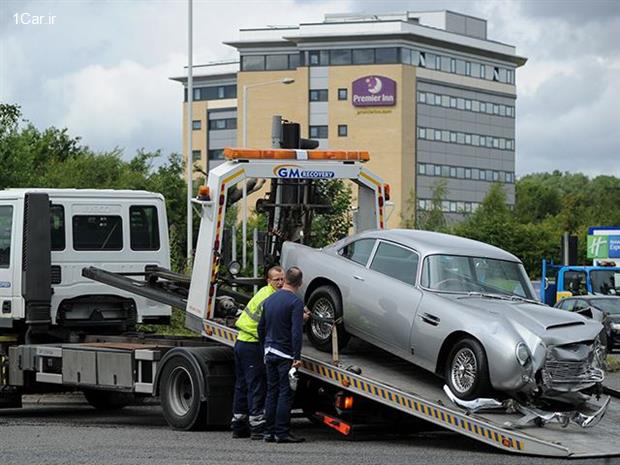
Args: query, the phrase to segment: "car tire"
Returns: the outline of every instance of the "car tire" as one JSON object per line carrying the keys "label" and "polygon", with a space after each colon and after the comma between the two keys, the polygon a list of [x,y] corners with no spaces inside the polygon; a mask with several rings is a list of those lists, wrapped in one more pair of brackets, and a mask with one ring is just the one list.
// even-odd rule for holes
{"label": "car tire", "polygon": [[470,400],[489,396],[492,391],[489,377],[488,364],[486,354],[481,344],[476,340],[472,338],[465,338],[458,341],[453,348],[448,356],[444,374],[446,382],[453,394],[460,399],[465,400]]}
{"label": "car tire", "polygon": [[[325,352],[332,352],[332,346],[331,323],[327,321],[321,321],[318,319],[341,319],[343,315],[342,300],[338,291],[332,286],[321,286],[313,291],[308,301],[308,307],[311,313],[311,317],[307,325],[307,331],[308,337],[313,346],[319,350]],[[344,328],[344,324],[342,322],[336,325],[338,338],[338,348],[341,349],[345,347],[350,337],[346,332]]]}

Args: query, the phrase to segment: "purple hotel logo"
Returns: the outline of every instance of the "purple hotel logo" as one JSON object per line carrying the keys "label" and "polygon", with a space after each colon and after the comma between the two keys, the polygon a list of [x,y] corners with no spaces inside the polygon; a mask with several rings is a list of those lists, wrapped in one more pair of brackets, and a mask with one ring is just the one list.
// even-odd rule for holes
{"label": "purple hotel logo", "polygon": [[353,105],[358,107],[377,106],[392,106],[396,104],[396,82],[389,78],[382,76],[376,76],[370,75],[355,80],[352,84],[352,101]]}

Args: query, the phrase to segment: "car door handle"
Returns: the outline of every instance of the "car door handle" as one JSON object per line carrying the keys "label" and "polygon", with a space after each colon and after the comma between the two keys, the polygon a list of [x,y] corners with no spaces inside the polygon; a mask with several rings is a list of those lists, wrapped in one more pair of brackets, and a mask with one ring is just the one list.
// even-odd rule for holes
{"label": "car door handle", "polygon": [[363,277],[357,275],[353,275],[353,278],[360,281],[365,281]]}
{"label": "car door handle", "polygon": [[433,326],[438,326],[440,322],[440,318],[436,316],[426,313],[424,313],[420,315],[420,317],[424,322]]}

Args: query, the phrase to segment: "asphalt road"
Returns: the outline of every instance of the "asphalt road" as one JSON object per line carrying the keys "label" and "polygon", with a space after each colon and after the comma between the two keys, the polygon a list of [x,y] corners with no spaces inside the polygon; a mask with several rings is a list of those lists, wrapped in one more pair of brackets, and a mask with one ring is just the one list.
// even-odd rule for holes
{"label": "asphalt road", "polygon": [[46,403],[46,397],[41,397],[41,404],[27,404],[24,408],[0,411],[0,465],[72,464],[90,465],[143,464],[147,465],[270,464],[278,465],[313,464],[361,465],[366,464],[408,464],[440,465],[527,464],[533,465],[560,464],[620,464],[620,457],[605,459],[571,460],[534,458],[501,453],[492,448],[450,432],[420,433],[405,437],[389,437],[379,434],[365,441],[344,441],[330,431],[313,425],[303,418],[295,419],[293,423],[295,433],[306,438],[307,443],[291,445],[268,444],[249,440],[233,440],[228,431],[180,432],[170,430],[165,423],[157,406],[129,407],[111,414],[103,414],[82,403],[62,404],[62,399],[54,398],[53,403]]}

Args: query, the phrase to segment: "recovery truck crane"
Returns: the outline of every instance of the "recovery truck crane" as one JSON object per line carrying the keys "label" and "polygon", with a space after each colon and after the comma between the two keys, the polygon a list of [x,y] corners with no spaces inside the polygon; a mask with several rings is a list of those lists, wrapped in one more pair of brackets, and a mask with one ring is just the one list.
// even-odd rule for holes
{"label": "recovery truck crane", "polygon": [[[338,179],[352,180],[358,186],[355,225],[357,231],[385,227],[388,186],[363,164],[370,158],[367,152],[276,148],[264,150],[225,149],[226,162],[209,172],[207,187],[193,202],[200,208],[201,220],[195,259],[191,279],[160,267],[146,267],[143,273],[113,273],[95,268],[84,268],[83,276],[186,311],[186,327],[199,333],[202,338],[91,336],[78,343],[24,344],[10,347],[3,368],[3,383],[24,391],[45,387],[67,387],[146,396],[159,396],[164,417],[172,428],[186,430],[226,425],[230,422],[234,376],[232,349],[237,332],[234,328],[234,315],[247,298],[238,288],[258,283],[253,279],[231,277],[224,272],[221,253],[225,212],[233,200],[240,198],[236,186],[251,179],[266,179],[272,181],[268,197],[257,206],[268,213],[270,230],[264,249],[269,259],[277,261],[281,242],[288,239],[304,240],[314,211],[326,205],[313,203],[314,183]],[[395,425],[419,422],[450,430],[508,452],[548,456],[589,457],[619,455],[620,404],[614,399],[608,409],[606,421],[586,430],[549,423],[544,427],[530,426],[515,430],[519,415],[503,411],[496,413],[466,411],[453,405],[436,377],[378,349],[363,347],[335,357],[315,350],[306,343],[302,353],[302,378],[297,392],[304,401],[301,406],[308,415],[345,435],[351,434],[356,422],[381,417]]]}

